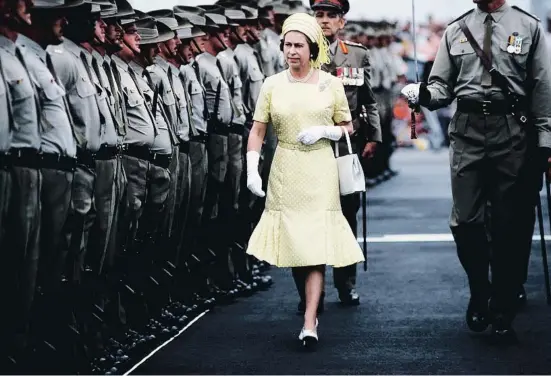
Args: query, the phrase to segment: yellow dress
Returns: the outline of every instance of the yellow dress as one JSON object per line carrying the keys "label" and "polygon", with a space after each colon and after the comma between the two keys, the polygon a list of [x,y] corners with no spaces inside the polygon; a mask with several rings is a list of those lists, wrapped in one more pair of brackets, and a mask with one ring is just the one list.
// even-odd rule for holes
{"label": "yellow dress", "polygon": [[262,86],[253,120],[265,123],[272,122],[278,141],[269,177],[265,208],[260,220],[249,240],[247,253],[278,267],[295,267],[319,265],[329,265],[341,267],[364,261],[363,253],[341,209],[337,166],[330,140],[323,138],[312,145],[304,145],[296,140],[299,132],[311,126],[333,126],[338,123],[352,120],[342,82],[326,72],[320,71],[318,84],[289,82],[285,71],[267,78]]}

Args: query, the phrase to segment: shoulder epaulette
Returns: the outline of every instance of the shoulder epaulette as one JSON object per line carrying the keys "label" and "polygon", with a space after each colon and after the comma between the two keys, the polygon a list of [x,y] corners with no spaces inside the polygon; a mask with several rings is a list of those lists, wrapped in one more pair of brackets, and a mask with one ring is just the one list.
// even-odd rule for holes
{"label": "shoulder epaulette", "polygon": [[474,8],[466,12],[454,20],[449,23],[448,26],[458,21],[474,11]]}
{"label": "shoulder epaulette", "polygon": [[536,16],[522,9],[515,5],[514,5],[511,7],[529,16],[539,22],[541,22],[541,20]]}
{"label": "shoulder epaulette", "polygon": [[348,40],[344,40],[343,42],[348,45],[353,46],[360,47],[364,49],[366,49],[368,48],[363,45],[359,43],[353,42]]}

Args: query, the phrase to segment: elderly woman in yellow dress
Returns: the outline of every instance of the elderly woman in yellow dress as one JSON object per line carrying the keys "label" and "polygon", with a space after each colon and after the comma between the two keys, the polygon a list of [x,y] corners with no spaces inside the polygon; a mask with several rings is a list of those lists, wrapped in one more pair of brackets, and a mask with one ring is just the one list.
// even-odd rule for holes
{"label": "elderly woman in yellow dress", "polygon": [[283,25],[282,36],[282,49],[289,69],[267,78],[262,87],[254,116],[254,123],[249,137],[247,153],[247,187],[255,195],[263,197],[262,184],[258,169],[259,155],[265,135],[267,123],[271,122],[278,138],[278,144],[272,165],[268,183],[265,210],[249,241],[247,253],[278,267],[307,268],[306,291],[306,307],[303,326],[299,336],[304,346],[315,345],[318,340],[316,311],[324,282],[325,266],[342,267],[364,261],[362,251],[341,210],[337,165],[331,144],[353,130],[348,104],[343,85],[339,79],[319,69],[321,65],[329,62],[329,46],[320,27],[314,18],[304,13],[298,13],[289,17]]}

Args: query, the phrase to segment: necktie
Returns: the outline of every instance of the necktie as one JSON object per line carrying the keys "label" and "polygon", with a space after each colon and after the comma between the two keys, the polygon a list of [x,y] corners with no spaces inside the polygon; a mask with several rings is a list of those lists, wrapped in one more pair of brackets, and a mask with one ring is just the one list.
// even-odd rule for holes
{"label": "necktie", "polygon": [[119,121],[115,115],[114,110],[114,97],[113,92],[110,85],[104,81],[104,79],[100,71],[98,63],[96,58],[92,56],[92,67],[98,79],[101,86],[106,92],[108,99],[108,104],[109,112],[115,124]]}
{"label": "necktie", "polygon": [[[73,136],[77,142],[78,145],[82,145],[86,142],[83,137],[78,135],[75,131],[75,126],[67,99],[66,94],[62,97],[63,99],[64,107],[68,117],[69,123],[70,123]],[[52,63],[51,56],[46,52],[46,65],[53,77],[55,81],[59,86],[64,87],[59,80]]]}
{"label": "necktie", "polygon": [[[192,120],[193,110],[191,100],[191,96],[192,95],[188,94],[192,92],[192,85],[191,81],[189,81],[187,90],[185,89],[187,104],[188,102],[188,115],[190,119],[190,130],[192,135],[198,135],[193,119]],[[185,79],[182,79],[184,83],[185,83]]]}
{"label": "necktie", "polygon": [[[126,104],[125,99],[123,95],[123,89],[121,81],[121,78],[119,70],[115,61],[111,61],[110,72],[111,72],[115,82],[116,92],[118,93],[117,97],[118,101],[118,108],[120,108],[122,120],[123,120],[123,128],[119,134],[123,136],[127,134],[127,125],[129,124],[127,114]],[[108,68],[105,69],[108,70]]]}
{"label": "necktie", "polygon": [[[224,78],[223,70],[221,64],[219,60],[217,58],[216,62],[216,65],[220,73],[221,77],[220,79],[223,80]],[[231,114],[230,119],[230,124],[233,119],[234,113],[233,108],[230,104],[230,110]],[[230,92],[229,99],[231,101],[233,100],[232,95]],[[218,97],[219,103],[221,98],[219,98]]]}
{"label": "necktie", "polygon": [[204,104],[203,115],[205,120],[208,121],[210,120],[210,115],[208,111],[207,102],[205,93],[205,89],[201,79],[199,68],[197,61],[194,61],[192,65],[193,68],[195,72],[197,79],[201,86],[203,90],[203,100]]}
{"label": "necktie", "polygon": [[24,59],[20,50],[17,46],[15,50],[15,52],[16,56],[24,68],[29,78],[33,91],[33,95],[35,103],[37,115],[37,124],[40,131],[40,127],[42,123],[41,120],[41,116],[42,112],[40,102],[38,98],[38,91],[34,83],[31,75],[28,69]]}
{"label": "necktie", "polygon": [[80,52],[80,57],[87,73],[88,78],[91,84],[94,88],[95,94],[94,92],[94,97],[100,118],[100,135],[101,137],[104,133],[106,124],[105,123],[105,119],[101,111],[100,112],[100,108],[97,95],[97,90],[95,87],[95,81],[94,79],[84,52]]}
{"label": "necktie", "polygon": [[102,65],[108,79],[111,89],[114,102],[113,104],[114,112],[114,117],[116,121],[117,130],[118,136],[124,136],[126,133],[124,122],[123,113],[121,106],[121,101],[122,99],[117,85],[113,76],[114,75],[110,68],[109,64],[105,60]]}
{"label": "necktie", "polygon": [[[488,57],[491,65],[492,61],[491,42],[493,25],[492,24],[493,18],[489,13],[484,21],[485,27],[485,32],[483,46],[483,50]],[[483,67],[483,73],[481,83],[482,87],[492,87],[492,78],[490,73]]]}
{"label": "necktie", "polygon": [[[172,72],[170,67],[169,66],[167,73],[168,80],[174,97],[175,99],[176,113],[177,111],[177,117],[178,125],[182,123],[181,113],[181,109],[179,100],[174,89],[174,85]],[[176,127],[176,124],[173,125]]]}
{"label": "necktie", "polygon": [[157,136],[158,132],[157,128],[156,121],[148,105],[147,106],[147,101],[141,89],[140,88],[136,75],[133,69],[129,66],[128,68],[128,72],[136,86],[138,92],[142,97],[146,103],[145,104],[146,109],[152,122],[153,127],[155,136]]}
{"label": "necktie", "polygon": [[190,133],[195,136],[196,132],[194,128],[192,117],[193,111],[191,103],[191,99],[187,89],[186,88],[186,80],[184,76],[180,71],[178,75],[184,89],[184,93],[186,104],[186,109],[189,127],[190,127]]}
{"label": "necktie", "polygon": [[145,68],[143,71],[143,75],[146,79],[150,87],[154,92],[153,102],[154,110],[155,117],[158,109],[160,111],[162,116],[167,124],[167,126],[172,143],[174,145],[178,144],[175,132],[164,110],[163,106],[158,106],[158,98],[159,92],[163,91],[163,84],[161,80],[159,87],[158,85],[156,88],[149,72]]}
{"label": "necktie", "polygon": [[7,103],[8,112],[8,116],[9,128],[12,132],[15,128],[15,124],[13,116],[13,111],[12,104],[11,93],[9,89],[3,68],[1,59],[0,62],[0,77],[5,86]]}

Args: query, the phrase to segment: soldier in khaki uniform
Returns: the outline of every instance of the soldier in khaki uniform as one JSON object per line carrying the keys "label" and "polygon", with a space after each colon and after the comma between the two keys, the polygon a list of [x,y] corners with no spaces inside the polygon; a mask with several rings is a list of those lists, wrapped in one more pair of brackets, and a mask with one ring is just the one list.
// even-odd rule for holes
{"label": "soldier in khaki uniform", "polygon": [[[342,79],[352,115],[355,132],[352,136],[354,147],[353,152],[360,152],[362,158],[370,157],[374,154],[377,143],[382,142],[379,116],[375,99],[369,83],[369,55],[367,49],[361,45],[346,41],[339,40],[336,35],[344,26],[344,15],[349,11],[349,4],[347,0],[310,0],[311,8],[315,11],[315,16],[330,43],[331,63],[321,68]],[[359,296],[355,290],[356,280],[356,265],[342,268],[333,268],[334,284],[338,291],[341,302],[347,305],[359,305]],[[343,212],[349,223],[354,234],[357,235],[357,212],[360,207],[360,194],[341,196],[341,204]],[[304,276],[294,272],[293,276],[301,298],[298,308],[299,312],[304,311]],[[339,148],[340,156],[348,153],[346,142],[341,142],[334,146]],[[361,120],[362,105],[365,109],[366,121]],[[323,300],[321,300],[319,309],[323,310]]]}
{"label": "soldier in khaki uniform", "polygon": [[[41,209],[40,200],[42,180],[38,155],[41,145],[41,138],[40,107],[38,96],[24,57],[21,50],[15,43],[20,23],[31,24],[26,1],[9,0],[1,3],[2,28],[0,28],[0,57],[3,75],[7,83],[5,94],[8,98],[9,114],[12,120],[7,120],[12,132],[9,147],[8,170],[11,180],[9,188],[10,195],[7,207],[6,236],[2,250],[3,258],[0,267],[0,291],[6,304],[0,327],[0,339],[1,363],[10,355],[16,358],[24,353],[28,344],[28,333],[34,296],[39,253],[39,240]],[[0,200],[8,200],[7,194]]]}
{"label": "soldier in khaki uniform", "polygon": [[[551,156],[551,105],[547,99],[551,94],[551,70],[543,29],[538,19],[515,6],[510,6],[503,0],[479,1],[477,7],[451,22],[445,32],[427,84],[409,84],[402,91],[412,106],[421,105],[433,110],[446,106],[457,97],[457,109],[449,128],[451,145],[450,156],[453,206],[450,218],[450,227],[454,236],[459,259],[468,277],[471,295],[466,315],[467,324],[472,331],[482,332],[492,323],[492,337],[506,344],[517,340],[512,325],[516,313],[518,288],[522,283],[522,267],[525,251],[516,243],[517,231],[525,217],[516,215],[517,206],[524,200],[518,200],[526,191],[522,177],[526,161],[530,158],[545,169]],[[475,49],[462,29],[466,27],[482,45]],[[494,69],[491,74],[484,66],[476,51],[487,56]],[[486,229],[486,202],[491,204],[491,227]],[[488,242],[487,231],[491,234],[491,247]],[[530,150],[533,146],[537,151],[532,157]],[[491,283],[487,277],[491,266]]]}

